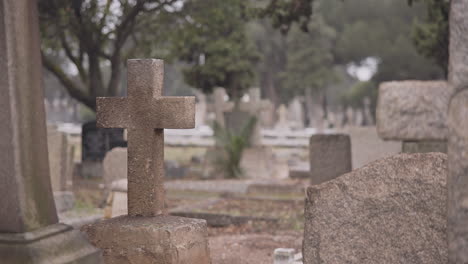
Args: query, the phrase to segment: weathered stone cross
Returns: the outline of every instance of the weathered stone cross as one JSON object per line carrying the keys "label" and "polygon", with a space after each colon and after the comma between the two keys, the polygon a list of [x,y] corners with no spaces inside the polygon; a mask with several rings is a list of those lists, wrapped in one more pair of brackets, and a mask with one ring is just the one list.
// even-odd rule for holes
{"label": "weathered stone cross", "polygon": [[[261,111],[268,108],[270,102],[267,100],[261,100],[261,93],[260,88],[252,88],[249,90],[250,102],[241,102],[239,107],[241,111],[245,111],[258,118],[260,117]],[[256,146],[261,145],[261,139],[260,120],[257,120],[257,122],[255,125],[252,137],[251,138],[251,145]]]}
{"label": "weathered stone cross", "polygon": [[154,216],[166,213],[165,204],[164,177],[164,129],[187,129],[195,127],[195,97],[162,97],[164,65],[162,60],[148,59],[135,59],[127,61],[128,71],[128,98],[97,98],[97,125],[104,128],[126,128],[128,132],[128,212],[129,216]]}
{"label": "weathered stone cross", "polygon": [[225,102],[225,100],[226,92],[224,88],[216,88],[214,91],[214,108],[216,121],[220,126],[225,127],[224,116],[224,112],[229,112],[230,110],[231,112],[234,107],[234,103],[232,102]]}

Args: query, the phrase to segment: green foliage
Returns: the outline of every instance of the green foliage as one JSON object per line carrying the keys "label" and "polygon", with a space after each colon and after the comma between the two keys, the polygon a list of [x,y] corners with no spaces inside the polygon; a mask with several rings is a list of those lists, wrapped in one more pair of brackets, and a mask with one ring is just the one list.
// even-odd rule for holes
{"label": "green foliage", "polygon": [[322,90],[328,85],[336,80],[336,75],[333,69],[334,62],[333,45],[336,38],[336,34],[335,30],[326,24],[320,14],[316,14],[308,26],[309,32],[303,32],[297,27],[293,27],[287,38],[287,66],[285,70],[281,75],[284,82],[283,87],[287,87],[287,89],[283,89],[282,98],[285,99],[291,98],[295,95],[304,95],[305,88],[316,92]]}
{"label": "green foliage", "polygon": [[239,99],[252,84],[255,79],[254,64],[259,58],[254,46],[250,43],[246,33],[245,24],[253,17],[247,1],[241,0],[205,0],[201,1],[186,2],[178,26],[173,35],[172,43],[173,47],[172,51],[175,57],[186,63],[186,67],[183,72],[185,79],[188,84],[201,90],[205,93],[211,93],[215,87],[224,87],[233,100]]}
{"label": "green foliage", "polygon": [[128,1],[108,0],[104,1],[90,0],[72,0],[68,1],[56,0],[38,0],[42,45],[42,57],[45,68],[53,74],[67,90],[70,95],[90,108],[95,111],[97,96],[117,96],[122,94],[121,88],[124,62],[130,57],[140,54],[146,57],[150,54],[144,45],[149,43],[154,48],[164,40],[158,32],[162,32],[162,21],[158,20],[162,14],[167,13],[176,4],[177,0],[146,0]]}
{"label": "green foliage", "polygon": [[433,61],[420,55],[412,43],[412,24],[418,19],[423,19],[425,15],[425,6],[421,3],[414,3],[412,7],[408,6],[406,1],[388,0],[367,0],[339,1],[318,0],[318,6],[314,14],[321,13],[327,23],[337,31],[337,38],[334,51],[336,64],[347,64],[351,63],[359,65],[367,58],[372,57],[379,61],[378,70],[373,80],[377,82],[393,80],[410,79],[418,79],[422,80],[443,78],[443,69]]}
{"label": "green foliage", "polygon": [[[435,59],[438,65],[444,69],[446,76],[448,72],[449,46],[449,23],[450,1],[446,0],[424,0],[427,10],[427,16],[424,20],[424,22],[418,21],[413,26],[412,38],[418,52],[426,57]],[[411,5],[413,1],[410,0]]]}
{"label": "green foliage", "polygon": [[239,178],[243,176],[243,171],[240,165],[244,149],[250,146],[250,140],[254,130],[255,125],[257,121],[256,117],[251,117],[242,128],[239,134],[236,134],[229,130],[222,127],[219,123],[215,122],[213,128],[216,145],[221,147],[223,153],[217,157],[216,163],[220,172],[228,178]]}
{"label": "green foliage", "polygon": [[284,33],[288,32],[292,24],[297,23],[303,31],[307,32],[309,30],[308,26],[313,10],[313,4],[314,0],[271,0],[265,8],[260,12],[263,17],[270,17],[271,20],[274,27],[280,29]]}
{"label": "green foliage", "polygon": [[363,108],[363,102],[364,98],[369,97],[371,102],[375,102],[377,95],[377,86],[374,82],[370,81],[364,82],[358,82],[342,95],[342,104],[356,108]]}

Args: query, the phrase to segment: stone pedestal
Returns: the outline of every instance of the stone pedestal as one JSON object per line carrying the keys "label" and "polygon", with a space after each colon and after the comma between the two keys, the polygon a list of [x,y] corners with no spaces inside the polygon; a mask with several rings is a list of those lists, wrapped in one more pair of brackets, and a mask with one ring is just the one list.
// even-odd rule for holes
{"label": "stone pedestal", "polygon": [[426,140],[424,141],[403,141],[402,146],[402,152],[411,154],[412,153],[425,153],[436,152],[447,153],[447,141],[445,140]]}
{"label": "stone pedestal", "polygon": [[310,170],[311,184],[314,185],[328,181],[351,171],[352,169],[351,143],[349,135],[339,134],[323,134],[319,135],[315,135],[311,137],[309,147],[310,151],[309,155],[310,161]]}
{"label": "stone pedestal", "polygon": [[207,225],[205,220],[193,219],[170,216],[142,217],[138,217],[120,216],[112,219],[85,226],[82,229],[87,235],[92,244],[103,250],[105,264],[112,264],[135,263],[142,264],[211,264],[207,238]]}
{"label": "stone pedestal", "polygon": [[1,263],[8,264],[22,264],[37,263],[44,264],[49,263],[72,264],[92,264],[101,263],[101,258],[100,251],[90,245],[79,231],[73,229],[69,226],[61,224],[56,224],[30,232],[22,233],[0,234],[0,249]]}

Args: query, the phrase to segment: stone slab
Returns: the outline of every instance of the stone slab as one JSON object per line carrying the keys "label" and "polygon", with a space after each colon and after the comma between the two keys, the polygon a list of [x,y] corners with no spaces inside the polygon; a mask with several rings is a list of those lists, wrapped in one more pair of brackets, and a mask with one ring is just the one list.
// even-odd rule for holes
{"label": "stone slab", "polygon": [[303,246],[304,264],[329,263],[369,264],[380,263],[447,263],[446,212],[446,195],[447,155],[440,153],[430,153],[428,154],[401,154],[376,161],[326,183],[308,188],[305,209],[305,225]]}
{"label": "stone slab", "polygon": [[81,230],[86,233],[91,243],[102,250],[105,263],[110,264],[136,263],[141,264],[207,264],[211,263],[207,238],[207,228],[206,221],[197,219],[193,219],[170,216],[142,217],[136,217],[122,216],[84,226]]}
{"label": "stone slab", "polygon": [[352,170],[352,164],[351,143],[349,135],[339,134],[320,134],[314,135],[310,138],[309,150],[310,168],[310,177],[312,186],[335,178]]}
{"label": "stone slab", "polygon": [[434,140],[430,141],[426,140],[427,141],[403,141],[402,146],[402,152],[405,153],[425,153],[436,152],[447,153],[447,141],[443,140],[438,140],[440,141]]}
{"label": "stone slab", "polygon": [[351,140],[352,144],[351,143],[352,159],[353,169],[359,168],[364,166],[373,161],[383,158],[395,155],[400,153],[402,149],[401,142],[397,141],[386,141],[382,139],[378,136],[377,129],[375,126],[367,126],[365,127],[346,127],[343,132],[350,135]]}
{"label": "stone slab", "polygon": [[444,81],[395,81],[393,82],[385,82],[380,85],[377,110],[377,130],[380,137],[386,140],[446,140],[448,130],[446,125],[448,105],[452,90],[449,84]]}
{"label": "stone slab", "polygon": [[122,179],[127,179],[127,148],[115,148],[106,153],[103,163],[103,178],[106,189],[109,190],[113,182]]}
{"label": "stone slab", "polygon": [[452,98],[449,111],[449,122],[450,131],[448,143],[449,147],[449,165],[448,188],[448,225],[449,223],[448,233],[450,257],[450,263],[468,263],[468,165],[468,88],[459,92]]}
{"label": "stone slab", "polygon": [[102,263],[102,257],[100,251],[90,245],[79,231],[73,229],[69,226],[61,224],[56,224],[32,232],[12,234],[0,234],[0,255],[2,264],[46,264],[50,263],[57,264],[95,264]]}
{"label": "stone slab", "polygon": [[54,199],[57,212],[59,213],[70,210],[74,207],[75,203],[75,198],[73,192],[65,191],[67,192],[54,192]]}

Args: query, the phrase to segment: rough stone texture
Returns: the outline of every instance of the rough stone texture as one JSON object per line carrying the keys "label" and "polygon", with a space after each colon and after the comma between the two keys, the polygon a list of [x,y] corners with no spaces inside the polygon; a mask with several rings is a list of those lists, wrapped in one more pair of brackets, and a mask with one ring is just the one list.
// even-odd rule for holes
{"label": "rough stone texture", "polygon": [[366,127],[347,127],[343,132],[349,134],[351,139],[352,144],[351,148],[352,150],[352,159],[353,169],[359,168],[375,160],[391,156],[400,153],[402,149],[400,142],[396,141],[385,141],[380,138],[377,133],[377,130],[375,126],[370,126]]}
{"label": "rough stone texture", "polygon": [[56,264],[95,264],[102,263],[102,257],[100,251],[95,248],[88,243],[80,232],[62,224],[56,224],[30,232],[18,234],[0,234],[0,255],[2,264],[47,264],[51,263]]}
{"label": "rough stone texture", "polygon": [[72,209],[75,205],[75,197],[73,192],[69,191],[66,191],[62,192],[53,192],[56,209],[58,213],[64,212]]}
{"label": "rough stone texture", "polygon": [[42,84],[42,65],[39,47],[40,46],[36,5],[27,0],[0,0],[0,136],[0,192],[2,196],[0,200],[0,232],[18,233],[31,231],[49,225],[54,224],[58,221],[51,188],[47,150],[45,115]]}
{"label": "rough stone texture", "polygon": [[468,9],[468,0],[451,0],[450,23],[450,42],[449,77],[449,81],[456,91],[467,87],[468,85],[468,34],[468,21],[467,17]]}
{"label": "rough stone texture", "polygon": [[362,168],[320,185],[308,187],[305,214],[305,226],[303,248],[304,264],[327,263],[357,263],[362,264],[369,263],[447,263],[446,220],[446,195],[447,155],[440,153],[431,153],[427,154],[402,154],[376,161]]}
{"label": "rough stone texture", "polygon": [[103,177],[104,183],[108,191],[113,182],[122,179],[127,179],[127,148],[114,148],[106,154],[103,163],[104,174]]}
{"label": "rough stone texture", "polygon": [[395,81],[382,83],[379,88],[379,93],[377,111],[377,129],[380,137],[386,140],[446,140],[448,130],[446,124],[448,104],[452,91],[447,82],[441,81]]}
{"label": "rough stone texture", "polygon": [[449,140],[448,144],[449,166],[448,189],[448,227],[450,258],[450,263],[468,263],[468,169],[468,88],[456,94],[451,101],[449,112]]}
{"label": "rough stone texture", "polygon": [[449,129],[448,152],[449,160],[449,173],[447,185],[448,189],[448,234],[449,256],[449,263],[468,263],[468,180],[468,55],[468,0],[451,0],[450,27],[450,49],[449,72],[449,79],[456,92],[450,101],[448,123]]}
{"label": "rough stone texture", "polygon": [[311,174],[310,175],[312,185],[321,183],[335,178],[352,170],[351,145],[350,138],[348,135],[340,134],[323,134],[319,135],[314,135],[310,138],[309,153]]}
{"label": "rough stone texture", "polygon": [[68,159],[67,154],[67,139],[65,134],[58,131],[52,126],[47,126],[47,137],[49,158],[49,162],[51,181],[53,191],[65,191],[67,186],[67,165]]}
{"label": "rough stone texture", "polygon": [[172,216],[138,217],[121,216],[108,220],[85,226],[82,229],[87,235],[92,244],[102,249],[104,258],[106,264],[125,264],[129,263],[148,264],[206,264],[211,263],[209,255],[209,251],[207,239],[207,230],[206,221],[202,220],[177,217]]}
{"label": "rough stone texture", "polygon": [[189,128],[195,128],[195,97],[162,97],[164,68],[162,60],[148,59],[128,60],[128,98],[97,98],[97,122],[100,127],[117,128],[127,128],[128,134],[128,190],[129,216],[153,216],[163,214],[167,211],[164,204],[165,196],[163,184],[164,178],[164,128],[174,129]]}
{"label": "rough stone texture", "polygon": [[405,153],[425,153],[436,152],[447,153],[447,141],[443,140],[439,141],[435,141],[434,140],[430,141],[403,141],[402,146],[402,152]]}

